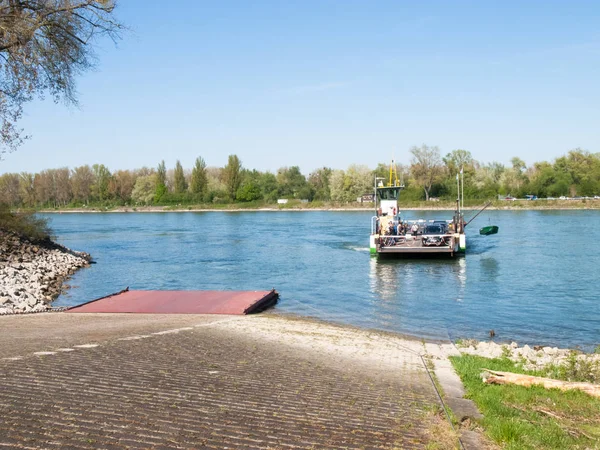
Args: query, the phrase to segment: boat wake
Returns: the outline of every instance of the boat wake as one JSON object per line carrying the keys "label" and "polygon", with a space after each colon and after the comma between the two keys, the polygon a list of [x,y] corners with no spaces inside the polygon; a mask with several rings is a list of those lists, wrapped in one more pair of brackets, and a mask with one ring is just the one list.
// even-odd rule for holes
{"label": "boat wake", "polygon": [[347,246],[346,248],[350,250],[361,252],[368,252],[370,251],[369,247],[348,246]]}
{"label": "boat wake", "polygon": [[485,240],[485,236],[476,235],[471,238],[471,246],[468,250],[468,254],[477,255],[484,254],[496,248],[498,244],[492,240],[486,239]]}

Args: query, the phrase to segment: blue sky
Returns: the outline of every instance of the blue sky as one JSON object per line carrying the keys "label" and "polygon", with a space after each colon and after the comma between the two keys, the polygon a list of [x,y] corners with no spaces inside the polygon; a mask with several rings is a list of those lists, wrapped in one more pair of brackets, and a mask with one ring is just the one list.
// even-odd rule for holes
{"label": "blue sky", "polygon": [[0,172],[30,171],[103,162],[112,170],[157,165],[163,158],[171,168],[177,159],[190,169],[196,156],[203,156],[209,166],[223,166],[229,154],[238,154],[245,167],[275,171],[278,167],[297,165],[306,173],[324,165],[342,169],[353,163],[374,166],[393,157],[407,164],[410,145],[438,145],[444,154],[456,148],[468,149],[479,161],[508,163],[512,156],[520,156],[528,163],[556,158],[576,146],[600,153],[600,2],[594,1],[471,1],[263,1],[186,1],[120,0],[117,16],[132,29],[116,47],[109,42],[99,43],[97,69],[78,79],[79,109],[47,101],[30,103],[21,124],[33,137],[16,152],[6,155],[0,163]]}

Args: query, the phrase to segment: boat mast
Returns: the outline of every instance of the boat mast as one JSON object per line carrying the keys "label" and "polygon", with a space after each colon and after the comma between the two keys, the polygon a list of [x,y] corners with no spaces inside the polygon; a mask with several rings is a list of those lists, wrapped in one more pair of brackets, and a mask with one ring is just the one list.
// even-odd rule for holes
{"label": "boat mast", "polygon": [[464,209],[464,166],[462,166],[460,171],[461,177],[461,198],[462,196],[461,203],[461,209]]}
{"label": "boat mast", "polygon": [[457,214],[460,214],[460,185],[459,176],[458,172],[456,176],[457,186],[457,201],[456,199],[457,207],[457,211],[456,209]]}
{"label": "boat mast", "polygon": [[374,200],[375,216],[379,217],[378,212],[377,201],[377,182],[378,178],[376,173],[375,172],[374,183],[374,190],[373,192],[374,196]]}

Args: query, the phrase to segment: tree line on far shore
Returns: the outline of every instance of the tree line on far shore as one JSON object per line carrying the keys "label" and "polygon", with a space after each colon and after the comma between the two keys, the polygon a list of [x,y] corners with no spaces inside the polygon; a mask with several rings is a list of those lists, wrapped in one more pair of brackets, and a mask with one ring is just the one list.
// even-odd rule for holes
{"label": "tree line on far shore", "polygon": [[[374,177],[389,178],[390,163],[379,163],[375,169],[362,165],[350,165],[345,171],[322,167],[305,176],[297,166],[284,167],[273,173],[244,168],[238,155],[230,155],[225,167],[209,167],[201,156],[197,158],[193,168],[184,169],[180,162],[168,169],[163,161],[155,168],[110,171],[103,163],[72,168],[45,169],[38,173],[6,173],[0,176],[0,202],[15,208],[45,208],[95,206],[124,206],[198,204],[261,203],[272,204],[281,198],[340,203],[356,202],[363,194],[373,193]],[[457,195],[456,175],[462,170],[464,178],[464,195],[466,199],[492,199],[499,195],[521,197],[534,194],[539,197],[584,196],[600,195],[600,155],[576,148],[551,162],[538,162],[528,167],[519,157],[513,157],[509,166],[495,162],[482,164],[474,159],[469,151],[459,149],[442,156],[438,147],[423,145],[410,148],[411,164],[397,166],[398,177],[406,187],[401,198],[410,201],[435,199],[454,200]]]}

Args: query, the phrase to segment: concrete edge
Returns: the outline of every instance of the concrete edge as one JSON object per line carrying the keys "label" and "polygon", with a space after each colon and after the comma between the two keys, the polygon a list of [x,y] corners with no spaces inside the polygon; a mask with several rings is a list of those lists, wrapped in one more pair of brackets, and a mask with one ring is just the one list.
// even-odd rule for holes
{"label": "concrete edge", "polygon": [[461,446],[467,450],[474,450],[485,448],[484,437],[480,432],[462,428],[463,422],[476,422],[484,418],[473,401],[469,399],[464,399],[465,391],[464,386],[460,378],[449,360],[449,356],[459,356],[460,354],[452,344],[435,344],[425,343],[425,355],[433,365],[433,373],[441,390],[440,394],[445,407],[450,410],[458,422],[457,430]]}

